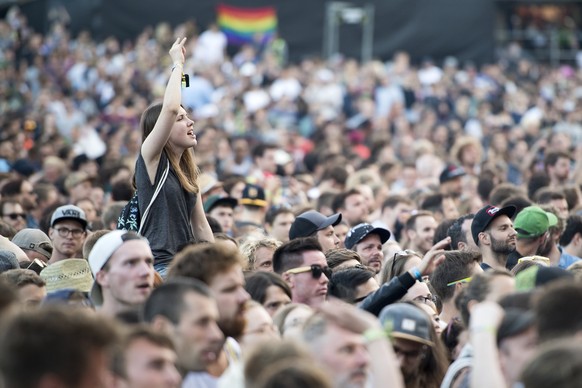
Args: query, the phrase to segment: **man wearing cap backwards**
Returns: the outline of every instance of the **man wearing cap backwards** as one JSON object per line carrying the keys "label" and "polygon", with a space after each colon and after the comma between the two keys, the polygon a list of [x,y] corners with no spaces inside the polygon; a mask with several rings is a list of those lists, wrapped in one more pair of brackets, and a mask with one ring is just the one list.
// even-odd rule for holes
{"label": "man wearing cap backwards", "polygon": [[84,211],[79,207],[72,205],[66,205],[58,208],[54,211],[51,218],[51,222],[49,230],[49,236],[53,244],[53,251],[50,259],[49,264],[65,259],[82,257],[82,247],[87,235],[86,231],[87,225],[87,220]]}
{"label": "man wearing cap backwards", "polygon": [[558,220],[554,214],[545,211],[537,206],[529,206],[520,211],[515,218],[514,226],[517,233],[517,241],[516,250],[508,257],[507,268],[510,269],[517,264],[519,258],[537,255],[546,256],[550,250],[552,242],[548,232],[550,227],[556,225]]}
{"label": "man wearing cap backwards", "polygon": [[206,214],[217,220],[221,227],[223,232],[233,237],[234,215],[234,209],[238,203],[237,199],[230,197],[225,197],[218,195],[212,195],[206,199],[204,203],[204,210]]}
{"label": "man wearing cap backwards", "polygon": [[53,247],[50,238],[45,233],[38,229],[26,228],[17,233],[11,241],[23,250],[31,261],[38,259],[44,262],[48,262],[52,254]]}
{"label": "man wearing cap backwards", "polygon": [[148,242],[145,238],[135,233],[122,230],[117,230],[108,233],[100,238],[95,244],[89,255],[88,261],[95,280],[91,293],[91,299],[101,313],[112,317],[122,312],[136,310],[143,304],[153,290],[154,278],[154,270],[153,266],[154,258]]}
{"label": "man wearing cap backwards", "polygon": [[339,212],[328,217],[314,210],[310,210],[299,215],[292,224],[289,233],[289,239],[292,240],[301,237],[316,237],[322,248],[324,253],[332,249],[339,248],[340,241],[335,232],[334,226],[340,223],[342,219],[342,215]]}
{"label": "man wearing cap backwards", "polygon": [[345,247],[356,252],[360,255],[363,264],[373,269],[376,273],[380,273],[384,260],[384,254],[382,248],[383,244],[389,239],[391,234],[388,230],[381,228],[376,228],[370,224],[366,223],[362,223],[350,229],[345,240]]}
{"label": "man wearing cap backwards", "polygon": [[471,230],[472,236],[481,253],[483,261],[481,267],[485,270],[490,268],[501,269],[505,269],[508,264],[508,256],[516,250],[516,231],[511,220],[516,211],[515,206],[508,206],[501,209],[491,205],[487,205],[481,209],[476,213],[471,225]]}

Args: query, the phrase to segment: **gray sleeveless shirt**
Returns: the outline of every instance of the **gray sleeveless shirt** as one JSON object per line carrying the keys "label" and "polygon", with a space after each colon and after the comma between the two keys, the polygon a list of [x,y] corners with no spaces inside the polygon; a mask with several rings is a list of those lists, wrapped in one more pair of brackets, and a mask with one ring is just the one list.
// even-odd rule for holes
{"label": "gray sleeveless shirt", "polygon": [[[197,197],[183,189],[171,164],[167,179],[151,207],[150,212],[142,228],[142,235],[148,239],[155,259],[155,264],[169,264],[177,250],[193,240],[193,235],[190,217],[194,207]],[[138,193],[139,212],[143,215],[149,203],[167,165],[167,157],[165,153],[161,154],[160,161],[155,176],[155,182],[151,182],[148,175],[144,159],[140,153],[137,161],[135,174]]]}

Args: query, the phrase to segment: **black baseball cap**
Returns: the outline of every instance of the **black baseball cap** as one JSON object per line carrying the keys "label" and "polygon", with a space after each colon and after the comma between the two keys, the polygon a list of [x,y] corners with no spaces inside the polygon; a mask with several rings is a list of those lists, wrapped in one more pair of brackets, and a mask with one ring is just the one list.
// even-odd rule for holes
{"label": "black baseball cap", "polygon": [[360,223],[349,230],[346,236],[344,244],[347,249],[351,249],[358,243],[366,237],[371,234],[377,234],[380,238],[382,245],[390,238],[391,234],[387,229],[376,227],[368,223]]}
{"label": "black baseball cap", "polygon": [[441,184],[459,177],[466,175],[464,168],[458,165],[452,164],[448,164],[445,168],[441,173],[439,177],[439,181]]}
{"label": "black baseball cap", "polygon": [[496,207],[491,205],[487,205],[479,210],[475,215],[472,222],[471,227],[471,231],[473,238],[474,242],[478,245],[478,237],[479,233],[483,232],[493,220],[497,217],[501,215],[507,215],[510,219],[514,216],[517,210],[515,206],[511,205],[501,208]]}
{"label": "black baseball cap", "polygon": [[205,213],[210,212],[214,208],[218,206],[223,206],[233,208],[237,206],[238,202],[237,198],[223,196],[219,195],[210,195],[204,202],[204,209]]}
{"label": "black baseball cap", "polygon": [[260,207],[267,207],[268,203],[266,200],[265,192],[263,188],[257,185],[251,184],[247,184],[243,190],[242,196],[239,202],[240,204],[245,205]]}
{"label": "black baseball cap", "polygon": [[292,224],[289,231],[289,238],[292,240],[299,237],[308,237],[313,235],[318,231],[326,228],[331,225],[334,226],[340,223],[342,218],[341,212],[334,214],[328,217],[314,210],[310,210],[299,215]]}

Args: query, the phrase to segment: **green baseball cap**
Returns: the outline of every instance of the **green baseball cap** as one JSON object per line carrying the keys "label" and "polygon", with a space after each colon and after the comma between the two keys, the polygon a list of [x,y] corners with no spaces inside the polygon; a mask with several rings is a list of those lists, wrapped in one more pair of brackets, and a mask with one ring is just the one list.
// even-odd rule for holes
{"label": "green baseball cap", "polygon": [[531,238],[540,236],[545,233],[546,233],[549,227],[557,225],[557,218],[553,213],[547,212],[537,206],[530,206],[525,208],[520,212],[517,215],[514,222],[514,228],[517,232],[517,236],[520,238]]}

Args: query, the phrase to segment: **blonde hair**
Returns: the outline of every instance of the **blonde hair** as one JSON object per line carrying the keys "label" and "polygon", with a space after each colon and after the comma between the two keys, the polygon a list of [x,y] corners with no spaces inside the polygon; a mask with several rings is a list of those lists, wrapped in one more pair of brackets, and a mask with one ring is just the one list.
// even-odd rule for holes
{"label": "blonde hair", "polygon": [[256,260],[255,254],[259,248],[266,248],[270,249],[275,250],[283,243],[274,238],[270,237],[264,237],[262,238],[249,238],[242,242],[239,248],[240,251],[246,260],[245,266],[245,270],[253,271]]}

